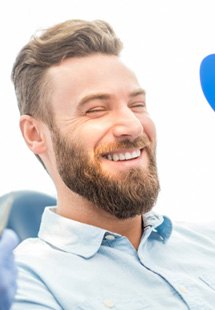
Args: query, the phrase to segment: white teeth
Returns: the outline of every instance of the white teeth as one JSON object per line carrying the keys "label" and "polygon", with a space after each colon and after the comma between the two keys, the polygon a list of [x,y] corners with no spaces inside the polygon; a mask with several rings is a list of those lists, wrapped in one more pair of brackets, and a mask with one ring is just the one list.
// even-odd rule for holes
{"label": "white teeth", "polygon": [[107,157],[109,159],[107,160],[112,160],[112,157],[109,153]]}
{"label": "white teeth", "polygon": [[107,159],[113,161],[120,161],[127,160],[139,157],[141,155],[141,151],[139,150],[135,150],[137,151],[134,151],[130,153],[129,152],[123,153],[119,153],[109,154],[107,155]]}
{"label": "white teeth", "polygon": [[139,157],[141,155],[141,151],[140,150],[136,150],[138,151],[134,151],[132,154],[133,159],[135,157]]}
{"label": "white teeth", "polygon": [[125,155],[125,159],[128,160],[132,158],[132,153],[130,153],[126,152]]}
{"label": "white teeth", "polygon": [[119,158],[118,154],[113,154],[112,156],[114,161],[118,161],[119,159]]}
{"label": "white teeth", "polygon": [[119,154],[119,159],[121,160],[125,160],[126,159],[124,154]]}

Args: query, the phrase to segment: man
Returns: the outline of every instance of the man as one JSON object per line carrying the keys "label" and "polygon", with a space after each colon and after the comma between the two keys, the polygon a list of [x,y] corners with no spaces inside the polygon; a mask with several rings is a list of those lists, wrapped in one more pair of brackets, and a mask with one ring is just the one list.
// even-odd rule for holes
{"label": "man", "polygon": [[6,310],[10,309],[15,293],[16,289],[16,278],[17,272],[14,260],[13,251],[13,250],[16,246],[18,244],[18,240],[16,235],[12,230],[6,229],[3,233],[0,240],[0,310]]}
{"label": "man", "polygon": [[215,233],[213,228],[174,226],[174,231],[170,220],[151,211],[156,201],[159,189],[155,157],[156,139],[155,126],[147,111],[144,92],[133,72],[122,63],[120,56],[122,44],[108,24],[102,21],[89,21],[73,20],[55,26],[47,30],[38,37],[34,37],[22,50],[17,57],[12,74],[21,115],[20,126],[24,138],[29,148],[40,160],[53,180],[57,191],[57,207],[47,208],[43,216],[38,238],[25,241],[17,250],[17,262],[19,266],[19,286],[14,309],[142,309],[214,309],[215,301]]}

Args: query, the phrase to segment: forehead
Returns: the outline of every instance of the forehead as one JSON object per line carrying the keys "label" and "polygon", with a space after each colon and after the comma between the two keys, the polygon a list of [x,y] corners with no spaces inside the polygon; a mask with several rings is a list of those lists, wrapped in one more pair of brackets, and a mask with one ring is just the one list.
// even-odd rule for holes
{"label": "forehead", "polygon": [[101,93],[108,94],[112,96],[119,96],[117,95],[125,96],[139,88],[140,88],[139,84],[135,75],[132,71],[123,64],[118,56],[96,54],[96,55],[78,58],[69,58],[57,65],[50,68],[47,73],[52,89],[52,103],[56,105],[65,101],[72,101],[78,103],[83,97],[91,94],[92,93]]}

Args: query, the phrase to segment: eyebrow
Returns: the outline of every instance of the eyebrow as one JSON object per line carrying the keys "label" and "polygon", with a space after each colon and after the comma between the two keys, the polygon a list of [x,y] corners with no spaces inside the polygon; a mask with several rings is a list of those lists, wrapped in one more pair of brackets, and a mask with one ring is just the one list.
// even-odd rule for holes
{"label": "eyebrow", "polygon": [[141,88],[138,89],[129,94],[130,99],[131,98],[135,97],[139,95],[144,95],[145,97],[146,93],[145,90]]}
{"label": "eyebrow", "polygon": [[[82,106],[88,102],[94,100],[107,100],[111,98],[112,96],[113,95],[102,93],[95,93],[93,94],[87,95],[83,97],[80,101],[78,105],[81,106]],[[133,98],[139,95],[145,95],[146,93],[144,89],[140,88],[138,88],[138,89],[134,91],[129,94],[129,98]]]}

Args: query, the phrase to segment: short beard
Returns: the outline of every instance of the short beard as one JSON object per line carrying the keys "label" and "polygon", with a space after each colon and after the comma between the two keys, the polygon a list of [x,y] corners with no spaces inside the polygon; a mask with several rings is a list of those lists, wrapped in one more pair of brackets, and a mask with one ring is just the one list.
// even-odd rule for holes
{"label": "short beard", "polygon": [[[87,154],[81,146],[76,143],[72,143],[61,135],[58,130],[52,130],[52,140],[55,153],[58,172],[67,187],[74,192],[85,198],[99,208],[120,219],[127,219],[150,211],[155,203],[160,189],[159,184],[154,151],[149,148],[149,141],[146,136],[139,138],[132,142],[128,140],[108,146],[101,147],[95,151],[95,160],[90,160]],[[101,162],[101,155],[104,151],[108,152],[119,149],[127,149],[142,148],[145,147],[149,160],[148,168],[145,169],[137,168],[121,173],[120,177],[109,175],[102,171]]]}

